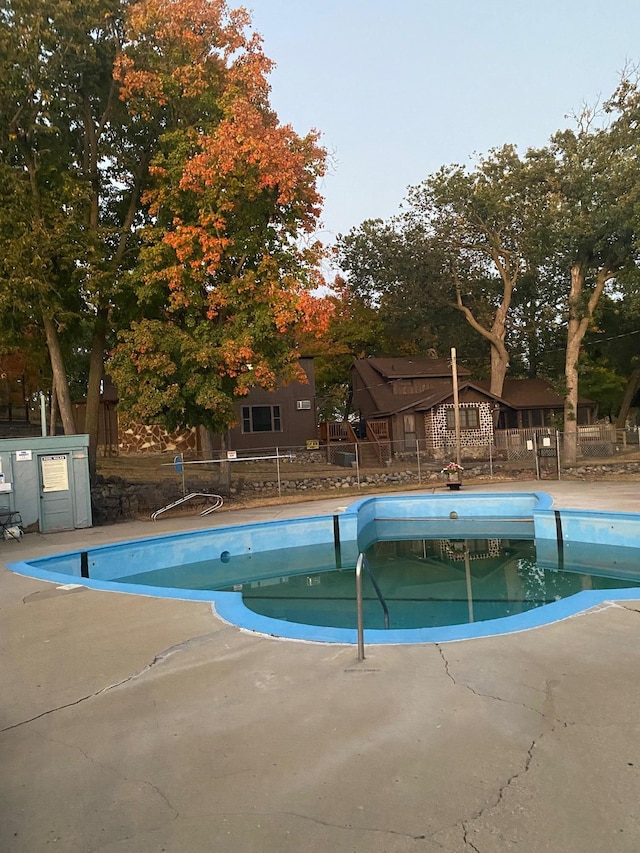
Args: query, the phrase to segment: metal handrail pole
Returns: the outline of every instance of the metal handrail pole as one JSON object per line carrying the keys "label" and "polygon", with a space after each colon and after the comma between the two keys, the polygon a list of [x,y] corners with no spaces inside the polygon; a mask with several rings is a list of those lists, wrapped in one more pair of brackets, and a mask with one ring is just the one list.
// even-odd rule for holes
{"label": "metal handrail pole", "polygon": [[360,553],[356,565],[356,592],[357,614],[358,657],[358,661],[365,660],[364,643],[363,610],[362,591],[362,567],[364,560],[364,554]]}
{"label": "metal handrail pole", "polygon": [[362,551],[358,557],[355,570],[356,582],[357,627],[358,645],[358,661],[364,660],[365,656],[364,651],[363,597],[362,590],[362,570],[364,566],[370,578],[375,591],[383,609],[385,629],[389,630],[389,613],[387,605],[376,579],[369,565],[365,555]]}

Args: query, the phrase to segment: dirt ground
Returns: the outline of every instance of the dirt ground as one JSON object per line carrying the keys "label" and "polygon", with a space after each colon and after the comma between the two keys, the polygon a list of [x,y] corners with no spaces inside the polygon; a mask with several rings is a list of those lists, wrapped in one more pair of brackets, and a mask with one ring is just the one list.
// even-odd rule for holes
{"label": "dirt ground", "polygon": [[[97,472],[105,477],[119,476],[130,483],[157,483],[169,481],[182,482],[182,475],[176,471],[172,456],[142,455],[131,456],[123,455],[108,457],[99,457],[97,461]],[[346,473],[346,469],[328,464],[319,463],[307,464],[297,463],[293,466],[287,462],[281,462],[281,478],[298,477],[328,477]],[[241,477],[255,476],[258,480],[277,476],[276,467],[272,461],[230,463],[232,480]],[[187,460],[183,470],[186,483],[217,482],[219,475],[219,465],[215,463],[192,464]]]}
{"label": "dirt ground", "polygon": [[[172,454],[158,455],[123,455],[107,457],[99,456],[97,462],[98,473],[106,477],[118,476],[130,482],[160,483],[169,480],[181,480],[182,476],[176,472]],[[315,462],[311,463],[282,461],[280,468],[282,478],[301,477],[319,478],[344,475],[353,470],[327,463]],[[276,465],[269,461],[245,462],[240,460],[231,464],[231,478],[254,476],[259,479],[276,475]],[[585,458],[580,460],[577,467],[618,466],[640,462],[640,450],[630,450],[613,458]],[[209,482],[218,478],[218,465],[214,463],[195,464],[187,460],[184,467],[186,480]],[[522,462],[505,463],[496,459],[495,466],[500,475],[520,479],[518,475],[524,467],[528,478],[535,473],[533,465],[523,466]],[[416,470],[415,460],[407,461],[395,461],[388,467],[375,466],[370,469],[361,466],[361,471],[368,472]],[[429,463],[421,462],[421,469],[425,474],[440,470],[440,462]],[[464,463],[468,470],[478,466],[486,466],[486,461]],[[618,478],[620,474],[615,471],[602,472],[602,476]],[[546,468],[556,467],[546,463]],[[570,471],[566,476],[574,476]]]}
{"label": "dirt ground", "polygon": [[[282,481],[328,478],[326,488],[300,489],[293,492],[287,487],[280,496],[276,488],[277,472],[275,463],[267,461],[231,463],[232,491],[225,499],[225,509],[295,503],[311,499],[336,496],[338,490],[329,484],[329,478],[354,476],[356,470],[324,463],[281,462],[280,468]],[[175,484],[177,494],[218,491],[220,468],[215,463],[185,465],[183,474],[176,471],[171,454],[162,455],[99,457],[97,464],[98,473],[105,478],[119,477],[127,484],[153,486],[161,486],[163,494],[171,484]],[[422,482],[406,479],[396,482],[366,483],[367,474],[393,473],[412,470],[416,474],[416,465],[403,461],[398,461],[385,468],[360,469],[362,488],[354,484],[339,490],[344,497],[352,500],[365,493],[408,491],[438,488],[445,490],[445,483],[438,478],[428,476],[439,469],[439,464],[421,465]],[[582,467],[569,472],[562,472],[562,479],[622,482],[640,481],[640,471],[628,471],[629,463],[640,463],[640,453],[636,451],[614,459],[587,459],[582,462]],[[492,475],[472,476],[473,463],[470,463],[464,476],[464,484],[468,486],[533,479],[536,472],[530,467],[522,470],[521,463],[499,464]],[[256,493],[242,488],[242,481],[272,481],[275,488],[269,493]],[[557,473],[541,467],[540,485],[543,489],[545,481],[557,481]],[[185,507],[170,511],[172,515],[193,513],[193,507]],[[160,505],[168,501],[160,499]]]}

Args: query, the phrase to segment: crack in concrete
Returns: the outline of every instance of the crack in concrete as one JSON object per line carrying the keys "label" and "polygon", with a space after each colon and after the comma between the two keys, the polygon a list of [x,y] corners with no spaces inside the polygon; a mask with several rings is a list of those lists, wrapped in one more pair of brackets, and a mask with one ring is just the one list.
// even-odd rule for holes
{"label": "crack in concrete", "polygon": [[640,615],[640,609],[634,608],[624,604],[618,603],[614,603],[614,607],[619,607],[620,609],[624,609],[629,612],[635,613],[636,615]]}
{"label": "crack in concrete", "polygon": [[[259,818],[290,817],[312,822],[321,826],[341,830],[380,833],[415,841],[428,841],[434,844],[440,849],[446,850],[441,843],[426,835],[415,835],[392,830],[355,826],[351,824],[339,824],[295,812],[286,811],[256,812],[210,812],[199,814],[191,814],[179,817],[188,822],[206,817],[217,817],[223,819],[231,817],[252,818]],[[113,844],[144,836],[157,829],[151,829],[143,832],[138,832],[133,835],[128,835],[115,840],[112,839],[91,849],[88,853],[97,853]]]}
{"label": "crack in concrete", "polygon": [[129,783],[137,783],[146,786],[156,793],[173,813],[172,821],[178,818],[180,814],[178,810],[169,799],[165,793],[156,785],[148,780],[137,777],[130,777],[110,765],[106,765],[86,752],[81,746],[49,736],[39,735],[42,740],[58,744],[67,748],[78,752],[91,764],[99,767],[106,772],[112,774],[119,779]]}
{"label": "crack in concrete", "polygon": [[[487,698],[524,708],[539,715],[543,721],[550,724],[547,731],[543,731],[533,740],[528,748],[523,768],[509,777],[503,785],[499,788],[494,802],[484,807],[459,823],[463,831],[463,839],[465,846],[475,853],[482,853],[470,838],[470,824],[480,819],[487,812],[499,807],[509,787],[519,778],[525,775],[530,769],[534,752],[540,741],[546,734],[553,733],[558,725],[565,727],[575,724],[560,719],[551,714],[544,708],[542,710],[531,707],[523,703],[513,702],[494,695],[479,692],[469,685],[457,681],[451,672],[450,665],[440,645],[435,644],[443,662],[446,675],[454,685],[465,688],[475,695],[481,698]],[[553,707],[553,687],[557,683],[549,679],[545,686],[545,706]]]}
{"label": "crack in concrete", "polygon": [[73,585],[65,588],[59,587],[49,588],[33,592],[23,597],[22,602],[24,605],[61,596],[66,596],[84,591],[88,588],[80,585]]}
{"label": "crack in concrete", "polygon": [[457,681],[451,672],[449,663],[440,645],[434,644],[442,659],[447,677],[451,680],[453,684],[468,690],[474,695],[480,698],[487,698],[502,703],[519,707],[537,714],[544,719],[549,719],[565,727],[575,724],[572,722],[568,722],[547,713],[543,710],[538,709],[521,702],[516,702],[496,695],[480,692],[467,683]]}
{"label": "crack in concrete", "polygon": [[430,840],[426,834],[414,834],[392,829],[356,825],[349,823],[336,823],[306,814],[292,811],[282,811],[277,810],[266,812],[245,811],[235,812],[221,812],[202,814],[190,814],[187,819],[216,816],[223,818],[235,817],[258,818],[289,817],[295,818],[325,827],[351,831],[355,831],[387,835],[417,841]]}
{"label": "crack in concrete", "polygon": [[415,841],[426,840],[427,836],[424,834],[416,835],[406,832],[390,829],[385,829],[363,826],[353,825],[349,823],[345,824],[337,824],[307,815],[295,812],[280,812],[280,814],[294,817],[320,825],[333,828],[352,830],[381,834],[410,839]]}
{"label": "crack in concrete", "polygon": [[[516,773],[512,774],[507,780],[498,790],[497,796],[494,802],[485,806],[465,820],[460,822],[463,832],[463,839],[465,844],[475,853],[481,853],[480,849],[471,841],[469,836],[471,823],[481,819],[484,814],[499,807],[505,795],[505,793],[514,781],[525,775],[529,771],[535,749],[545,732],[542,732],[539,737],[533,740],[529,746],[523,768]],[[554,731],[553,727],[550,731]]]}
{"label": "crack in concrete", "polygon": [[86,695],[75,700],[47,710],[21,721],[0,729],[0,734],[19,728],[47,716],[72,707],[76,706],[138,679],[145,675],[159,664],[165,661],[170,657],[179,652],[187,651],[203,644],[219,634],[219,630],[184,641],[168,648],[157,654],[150,663],[146,665],[139,671],[119,681],[106,686],[97,691]]}
{"label": "crack in concrete", "polygon": [[470,848],[475,853],[482,853],[469,838],[469,831],[467,826],[463,822],[462,826],[463,832],[463,841],[466,847]]}

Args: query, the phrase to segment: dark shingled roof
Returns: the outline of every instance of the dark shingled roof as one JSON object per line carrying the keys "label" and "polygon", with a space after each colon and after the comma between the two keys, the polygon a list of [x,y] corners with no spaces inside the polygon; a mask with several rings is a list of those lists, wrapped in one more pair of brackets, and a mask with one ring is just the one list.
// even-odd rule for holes
{"label": "dark shingled roof", "polygon": [[[358,368],[361,363],[367,363],[384,378],[390,380],[435,377],[451,377],[452,372],[450,359],[425,357],[401,357],[399,358],[380,358],[358,359],[354,361],[354,367]],[[459,365],[457,371],[459,376],[469,376],[471,371]]]}
{"label": "dark shingled roof", "polygon": [[[374,358],[353,360],[353,368],[373,400],[378,416],[385,416],[405,410],[427,411],[452,395],[452,374],[450,360],[437,358]],[[497,397],[489,393],[490,379],[469,380],[470,370],[459,366],[460,392],[465,388],[474,388],[511,409],[563,408],[564,398],[556,392],[550,382],[542,379],[505,379],[501,396]],[[413,394],[393,394],[392,381],[417,378],[433,379],[435,387]],[[579,397],[579,405],[594,404],[591,400]]]}
{"label": "dark shingled roof", "polygon": [[[509,405],[516,409],[537,408],[558,408],[564,406],[564,398],[556,392],[550,382],[540,378],[528,379],[515,379],[505,378],[501,398]],[[474,384],[488,391],[490,386],[490,380],[477,380]],[[587,405],[595,402],[586,398],[580,397],[578,403]]]}
{"label": "dark shingled roof", "polygon": [[[450,361],[443,359],[426,358],[418,359],[407,359],[403,358],[381,359],[372,358],[355,360],[353,366],[374,402],[378,415],[384,415],[408,409],[427,410],[445,397],[451,394],[452,386]],[[425,378],[434,379],[439,387],[412,394],[393,394],[391,380]],[[464,369],[465,376],[470,371]]]}

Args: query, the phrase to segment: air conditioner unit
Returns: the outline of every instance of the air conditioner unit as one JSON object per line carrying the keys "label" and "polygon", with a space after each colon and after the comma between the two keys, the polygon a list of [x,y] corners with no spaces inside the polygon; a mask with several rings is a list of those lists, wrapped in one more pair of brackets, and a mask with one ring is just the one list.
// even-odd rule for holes
{"label": "air conditioner unit", "polygon": [[311,408],[311,401],[309,400],[299,400],[296,402],[296,406],[297,410],[310,410]]}

